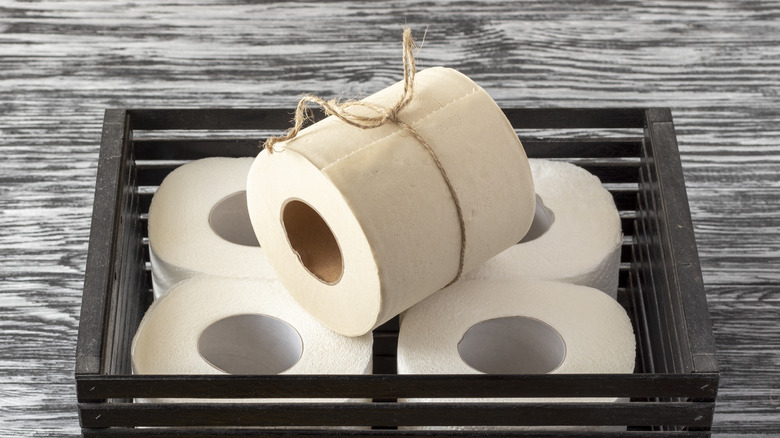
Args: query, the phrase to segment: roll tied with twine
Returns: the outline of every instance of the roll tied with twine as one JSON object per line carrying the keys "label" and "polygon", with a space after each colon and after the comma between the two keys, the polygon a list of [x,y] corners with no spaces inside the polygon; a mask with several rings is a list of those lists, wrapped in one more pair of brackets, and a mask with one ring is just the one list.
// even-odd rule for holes
{"label": "roll tied with twine", "polygon": [[[516,134],[498,106],[482,88],[456,70],[438,67],[416,73],[411,32],[404,30],[404,80],[362,100],[342,103],[305,95],[297,107],[294,126],[285,136],[270,139],[254,162],[247,179],[247,204],[257,238],[284,285],[302,306],[332,330],[351,337],[364,334],[443,287],[457,280],[461,275],[519,241],[530,227],[536,203],[528,160]],[[329,117],[303,129],[303,124],[311,115],[310,103],[319,104]]]}

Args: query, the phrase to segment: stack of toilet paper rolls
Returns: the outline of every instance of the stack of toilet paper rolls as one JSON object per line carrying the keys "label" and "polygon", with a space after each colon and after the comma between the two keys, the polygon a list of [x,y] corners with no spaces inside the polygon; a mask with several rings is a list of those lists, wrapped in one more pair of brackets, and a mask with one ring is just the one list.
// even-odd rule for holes
{"label": "stack of toilet paper rolls", "polygon": [[[371,330],[402,312],[398,349],[398,374],[483,373],[631,373],[634,366],[634,335],[624,309],[615,301],[622,235],[615,202],[596,177],[572,163],[528,159],[512,127],[488,93],[458,71],[433,67],[416,75],[414,97],[395,122],[372,129],[359,129],[331,116],[303,130],[294,139],[278,144],[274,155],[264,150],[255,159],[208,158],[174,169],[157,190],[149,211],[149,245],[155,301],[145,316],[133,341],[133,372],[148,374],[230,373],[235,374],[358,374],[371,372]],[[364,100],[386,108],[402,93],[402,84],[396,84]],[[412,128],[434,151],[428,151],[402,125]],[[258,351],[272,351],[263,359]]]}
{"label": "stack of toilet paper rolls", "polygon": [[[279,282],[256,239],[246,208],[246,180],[253,158],[207,158],[180,166],[167,176],[154,195],[149,212],[149,242],[154,300],[141,322],[132,343],[132,371],[137,374],[371,374],[373,336],[369,333],[356,337],[346,337],[333,332],[300,307]],[[289,402],[341,402],[345,399],[283,399]],[[171,402],[200,402],[204,400],[156,399]],[[221,399],[218,402],[257,401]],[[283,400],[263,399],[268,402]]]}
{"label": "stack of toilet paper rolls", "polygon": [[[463,279],[431,296],[402,314],[399,334],[397,366],[397,374],[542,374],[633,373],[635,365],[635,339],[630,319],[621,305],[616,302],[622,238],[620,218],[612,196],[595,176],[572,163],[530,159],[536,195],[536,212],[529,232],[520,242],[466,274]],[[624,398],[503,399],[499,398],[465,399],[401,399],[400,402],[535,402],[539,401],[609,403],[629,401]],[[570,430],[603,432],[626,430],[623,426],[507,427],[512,430]],[[421,427],[427,429],[498,430],[506,427]]]}

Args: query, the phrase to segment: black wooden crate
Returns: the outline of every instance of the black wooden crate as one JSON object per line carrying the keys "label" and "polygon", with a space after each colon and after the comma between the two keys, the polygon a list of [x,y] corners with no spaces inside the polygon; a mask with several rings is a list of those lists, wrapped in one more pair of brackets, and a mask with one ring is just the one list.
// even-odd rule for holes
{"label": "black wooden crate", "polygon": [[[287,129],[292,111],[276,109],[107,110],[105,115],[77,349],[76,375],[79,413],[84,437],[243,436],[475,436],[476,431],[397,430],[397,426],[440,425],[627,425],[626,432],[512,430],[480,431],[479,436],[708,437],[710,432],[719,376],[697,252],[671,114],[668,109],[509,109],[504,109],[531,157],[569,160],[598,175],[614,197],[620,211],[625,238],[623,248],[618,299],[632,318],[637,342],[636,373],[629,375],[395,375],[396,319],[375,330],[375,375],[256,376],[216,375],[135,376],[130,374],[130,342],[152,298],[146,234],[146,215],[154,189],[173,168],[189,160],[213,156],[255,156],[261,137]],[[209,403],[210,399],[363,397],[374,402],[333,404],[323,403]],[[517,397],[517,403],[398,403],[396,398]],[[559,397],[626,397],[630,403],[555,403]],[[203,403],[138,403],[133,398],[203,398]],[[522,402],[524,397],[551,398],[550,402]],[[335,429],[324,426],[373,426],[359,429]]]}

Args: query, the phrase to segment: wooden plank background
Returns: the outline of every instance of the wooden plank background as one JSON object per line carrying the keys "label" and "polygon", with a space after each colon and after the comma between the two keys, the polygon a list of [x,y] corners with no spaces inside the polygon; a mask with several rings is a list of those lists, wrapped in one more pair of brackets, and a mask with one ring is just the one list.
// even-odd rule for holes
{"label": "wooden plank background", "polygon": [[79,433],[73,376],[75,346],[103,109],[109,107],[293,106],[302,92],[351,97],[372,93],[400,79],[400,35],[403,24],[411,25],[419,41],[427,28],[418,66],[447,65],[461,70],[487,89],[501,105],[536,107],[671,106],[674,115],[723,376],[714,424],[715,436],[777,436],[780,432],[780,55],[780,3],[776,1],[531,1],[239,2],[234,0],[44,1],[0,0],[0,381],[0,437],[35,436],[71,436]]}

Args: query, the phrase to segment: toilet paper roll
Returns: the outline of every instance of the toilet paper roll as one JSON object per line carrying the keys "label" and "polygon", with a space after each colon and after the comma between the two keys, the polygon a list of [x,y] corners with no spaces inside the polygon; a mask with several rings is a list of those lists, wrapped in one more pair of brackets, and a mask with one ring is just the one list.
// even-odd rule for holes
{"label": "toilet paper roll", "polygon": [[530,164],[537,196],[537,213],[529,232],[519,244],[515,245],[468,273],[464,278],[471,279],[536,279],[560,281],[588,286],[598,289],[615,298],[617,294],[622,234],[620,217],[612,196],[602,185],[598,178],[580,167],[570,163],[531,159]]}
{"label": "toilet paper roll", "polygon": [[[632,373],[635,365],[635,340],[631,323],[624,309],[614,300],[597,290],[583,286],[557,282],[539,281],[524,282],[516,281],[462,280],[439,292],[402,314],[398,344],[398,374],[455,374],[504,373],[508,374],[559,373]],[[506,398],[472,399],[414,399],[401,401],[440,402],[444,401],[525,402],[553,401],[558,402],[615,402],[621,398],[543,398],[516,399]]]}
{"label": "toilet paper roll", "polygon": [[[347,337],[336,334],[315,320],[293,300],[278,281],[199,276],[178,283],[151,305],[144,316],[132,342],[132,369],[135,374],[371,374],[373,338],[371,334],[358,337]],[[263,402],[284,401],[344,401],[344,399],[262,399]],[[178,399],[157,401],[183,401]]]}
{"label": "toilet paper roll", "polygon": [[[454,198],[430,153],[416,138],[398,124],[390,122],[373,129],[359,129],[331,116],[301,131],[296,138],[276,145],[274,154],[263,151],[250,169],[247,185],[247,203],[257,236],[280,279],[298,302],[318,319],[338,333],[351,336],[364,334],[451,282],[456,277],[463,247],[463,272],[467,272],[520,240],[530,226],[534,208],[533,182],[526,155],[511,125],[487,93],[464,75],[450,68],[430,68],[417,74],[414,84],[414,99],[397,115],[434,149],[460,202],[465,229],[464,246]],[[403,91],[400,82],[364,100],[385,107],[391,108]],[[367,111],[360,107],[349,107],[356,112]]]}
{"label": "toilet paper roll", "polygon": [[206,274],[267,279],[275,279],[276,275],[268,262],[262,249],[258,244],[249,220],[246,204],[246,178],[254,158],[224,158],[218,157],[198,160],[178,167],[166,177],[156,192],[150,205],[148,222],[150,257],[152,265],[152,279],[155,299],[176,283],[199,274]]}

